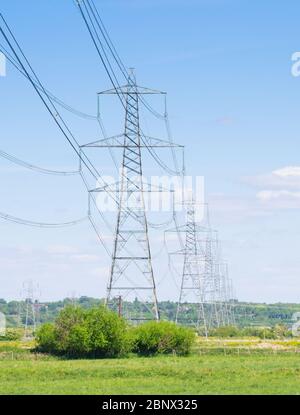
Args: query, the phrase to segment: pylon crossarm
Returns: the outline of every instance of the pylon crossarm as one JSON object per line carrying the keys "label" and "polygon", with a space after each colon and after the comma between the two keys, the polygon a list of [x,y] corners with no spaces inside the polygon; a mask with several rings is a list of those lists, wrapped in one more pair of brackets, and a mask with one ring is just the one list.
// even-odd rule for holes
{"label": "pylon crossarm", "polygon": [[144,87],[141,87],[137,85],[133,86],[136,88],[132,91],[132,85],[128,83],[127,85],[116,88],[111,89],[99,92],[98,91],[98,95],[111,95],[128,94],[132,95],[133,94],[142,95],[146,94],[147,95],[166,95],[166,92],[161,91]]}
{"label": "pylon crossarm", "polygon": [[[92,147],[101,148],[119,148],[124,149],[124,140],[125,134],[121,134],[115,136],[109,137],[99,140],[94,141],[80,146],[82,148]],[[144,139],[145,139],[146,143],[142,143],[138,146],[141,148],[177,148],[184,149],[184,145],[177,144],[169,141],[156,138],[149,136],[143,135]],[[136,148],[136,145],[132,144],[126,144],[126,148]]]}

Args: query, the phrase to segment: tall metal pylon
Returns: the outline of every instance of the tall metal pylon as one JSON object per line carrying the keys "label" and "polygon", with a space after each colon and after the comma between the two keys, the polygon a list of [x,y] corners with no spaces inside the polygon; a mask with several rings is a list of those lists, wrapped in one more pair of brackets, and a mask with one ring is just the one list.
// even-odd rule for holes
{"label": "tall metal pylon", "polygon": [[200,259],[201,255],[197,239],[197,234],[199,230],[195,220],[195,204],[192,202],[187,204],[187,219],[185,233],[185,247],[181,252],[184,256],[184,260],[182,278],[178,303],[176,313],[176,323],[186,323],[185,319],[182,316],[183,308],[187,307],[183,304],[188,300],[197,304],[196,317],[190,317],[190,322],[199,330],[202,323],[206,335],[208,334],[208,330],[204,306],[205,298],[204,281],[202,272],[203,266]]}
{"label": "tall metal pylon", "polygon": [[[127,298],[131,291],[137,298],[142,300],[148,310],[144,310],[146,315],[140,319],[159,319],[159,313],[155,281],[154,277],[145,206],[141,148],[141,139],[139,115],[139,97],[134,72],[129,75],[126,93],[126,106],[125,123],[124,144],[120,190],[120,201],[115,236],[110,276],[108,285],[107,302],[110,303],[117,293],[123,292],[123,298]],[[129,240],[132,254],[128,253],[127,247]],[[148,298],[149,293],[152,301]]]}
{"label": "tall metal pylon", "polygon": [[[125,102],[125,130],[123,134],[103,139],[81,146],[87,147],[119,148],[123,149],[120,182],[113,186],[93,189],[92,192],[114,192],[117,198],[117,221],[115,231],[110,274],[107,289],[107,297],[106,302],[108,306],[117,309],[118,299],[122,298],[122,315],[130,315],[130,320],[137,322],[141,320],[159,320],[159,311],[149,238],[149,232],[145,204],[145,193],[155,191],[143,182],[142,148],[150,150],[154,148],[183,147],[170,142],[143,135],[140,126],[139,103],[141,94],[166,94],[162,92],[138,86],[132,69],[128,78],[127,85],[102,92],[100,94],[120,95]],[[138,311],[129,304],[136,300],[143,304]]]}
{"label": "tall metal pylon", "polygon": [[23,283],[21,294],[22,300],[20,303],[19,314],[20,325],[24,325],[24,339],[30,339],[35,332],[38,324],[39,304],[39,295],[40,293],[38,285],[34,284],[33,280],[30,280]]}
{"label": "tall metal pylon", "polygon": [[227,325],[234,323],[232,308],[230,302],[230,298],[227,265],[221,260],[219,243],[218,239],[217,232],[210,227],[208,211],[208,206],[203,225],[197,224],[195,211],[196,205],[192,200],[184,203],[187,207],[187,217],[185,225],[174,230],[170,230],[167,232],[184,232],[185,236],[185,243],[182,249],[171,254],[172,255],[181,255],[184,257],[180,291],[176,314],[176,322],[186,325],[194,326],[198,330],[203,332],[207,336],[209,329]]}
{"label": "tall metal pylon", "polygon": [[[135,75],[132,71],[128,79],[128,84],[125,92],[126,96],[125,130],[124,137],[124,144],[120,190],[120,199],[114,243],[110,275],[107,294],[108,305],[116,294],[122,292],[125,299],[132,293],[146,305],[145,317],[136,317],[136,319],[159,319],[159,313],[155,281],[154,277],[145,206],[141,148],[141,137],[139,115],[139,96],[137,88]],[[132,254],[128,253],[127,247],[129,240]]]}

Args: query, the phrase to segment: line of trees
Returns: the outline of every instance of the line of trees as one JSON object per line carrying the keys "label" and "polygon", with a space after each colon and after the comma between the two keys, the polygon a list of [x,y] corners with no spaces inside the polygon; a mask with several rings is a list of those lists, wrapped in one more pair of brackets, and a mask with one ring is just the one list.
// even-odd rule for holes
{"label": "line of trees", "polygon": [[[236,301],[234,304],[235,317],[236,323],[238,327],[261,326],[274,327],[279,324],[291,325],[293,322],[292,317],[294,313],[300,310],[300,304],[267,304],[241,303]],[[87,309],[101,305],[105,301],[88,297],[81,297],[77,299],[65,299],[61,301],[44,303],[39,306],[38,310],[39,312],[38,319],[41,323],[54,321],[60,312],[66,305],[75,304]],[[20,308],[20,302],[16,301],[7,302],[0,298],[0,312],[3,312],[7,318],[7,322],[10,327],[15,327],[20,324],[18,316]],[[169,301],[159,302],[160,313],[164,320],[174,321],[176,313],[176,302]],[[136,301],[126,306],[133,314],[138,311],[142,304]],[[197,309],[194,304],[189,305],[191,317],[196,317],[197,313]]]}

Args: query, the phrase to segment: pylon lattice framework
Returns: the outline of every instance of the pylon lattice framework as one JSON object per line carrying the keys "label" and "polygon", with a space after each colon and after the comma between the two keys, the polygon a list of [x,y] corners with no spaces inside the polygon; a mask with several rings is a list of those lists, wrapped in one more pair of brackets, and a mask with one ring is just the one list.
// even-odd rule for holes
{"label": "pylon lattice framework", "polygon": [[176,314],[176,322],[193,326],[207,334],[210,328],[224,326],[234,323],[233,307],[231,302],[232,296],[231,289],[228,277],[228,271],[227,264],[221,260],[220,250],[217,232],[211,229],[209,222],[207,212],[207,220],[205,226],[200,226],[195,219],[195,206],[194,202],[186,202],[187,206],[187,218],[186,225],[175,230],[166,231],[184,232],[185,236],[185,242],[184,247],[180,250],[169,254],[172,256],[183,255],[183,266],[180,291]]}
{"label": "pylon lattice framework", "polygon": [[[140,128],[139,105],[139,96],[146,94],[165,94],[161,92],[137,86],[135,76],[133,72],[129,75],[127,85],[119,88],[102,92],[101,94],[116,94],[126,98],[125,125],[125,132],[121,135],[107,138],[87,144],[81,147],[123,148],[123,153],[120,183],[116,183],[113,190],[106,187],[93,189],[93,192],[112,191],[118,195],[118,208],[111,267],[107,291],[107,305],[111,308],[116,310],[120,304],[120,298],[122,298],[122,314],[127,318],[136,322],[146,320],[159,320],[159,311],[149,238],[148,225],[145,208],[145,192],[162,191],[144,186],[143,182],[142,149],[174,147],[183,147],[173,143],[155,138],[142,136]],[[133,309],[129,304],[136,299],[142,303],[140,310]]]}
{"label": "pylon lattice framework", "polygon": [[24,326],[24,338],[26,339],[31,338],[33,333],[35,333],[37,327],[39,322],[39,310],[40,306],[39,299],[39,294],[40,294],[38,285],[35,284],[30,280],[23,283],[21,294],[22,299],[19,306],[19,322],[21,326]]}

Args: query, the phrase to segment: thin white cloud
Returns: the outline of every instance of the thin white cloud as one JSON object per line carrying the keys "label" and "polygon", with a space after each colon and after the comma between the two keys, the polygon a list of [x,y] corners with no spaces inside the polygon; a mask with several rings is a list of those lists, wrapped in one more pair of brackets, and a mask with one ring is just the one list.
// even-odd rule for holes
{"label": "thin white cloud", "polygon": [[300,209],[300,166],[286,166],[274,170],[269,173],[260,175],[244,177],[242,179],[243,182],[255,188],[260,189],[255,196],[257,203],[257,208],[269,211],[270,212],[276,209]]}
{"label": "thin white cloud", "polygon": [[256,197],[260,200],[264,202],[274,200],[296,200],[300,199],[300,192],[295,192],[284,190],[277,191],[275,190],[264,190],[266,191],[261,191],[257,193]]}
{"label": "thin white cloud", "polygon": [[247,176],[242,178],[242,182],[257,188],[263,188],[269,190],[289,190],[291,189],[296,190],[300,190],[300,166],[288,166],[274,170],[270,173],[260,175],[252,176]]}
{"label": "thin white cloud", "polygon": [[300,177],[300,166],[288,166],[277,170],[274,170],[272,173],[273,175],[285,178],[288,177]]}

